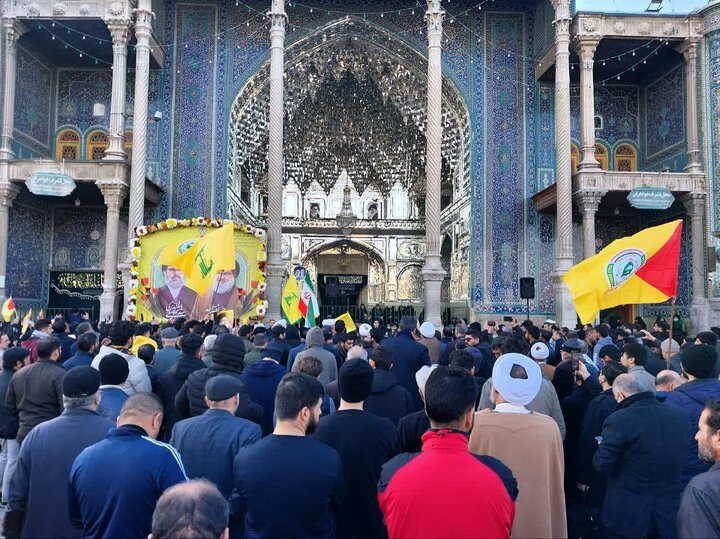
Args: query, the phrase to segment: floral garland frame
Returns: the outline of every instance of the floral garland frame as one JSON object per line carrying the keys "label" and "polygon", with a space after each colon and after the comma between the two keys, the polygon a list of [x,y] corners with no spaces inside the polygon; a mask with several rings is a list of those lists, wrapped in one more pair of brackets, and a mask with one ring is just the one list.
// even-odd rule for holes
{"label": "floral garland frame", "polygon": [[129,245],[131,258],[130,271],[130,279],[128,284],[129,296],[126,307],[126,315],[128,319],[134,320],[137,313],[137,302],[141,300],[150,311],[152,296],[156,291],[150,287],[150,282],[148,277],[139,278],[139,261],[142,253],[140,245],[140,238],[160,231],[193,227],[220,228],[229,222],[233,223],[235,229],[256,237],[260,240],[257,256],[259,275],[257,280],[251,282],[251,290],[238,289],[239,300],[255,304],[255,311],[258,318],[262,321],[268,308],[267,293],[267,234],[265,230],[245,224],[235,222],[229,219],[214,219],[206,217],[196,217],[188,219],[169,218],[154,224],[140,226],[135,229],[135,237],[130,240]]}

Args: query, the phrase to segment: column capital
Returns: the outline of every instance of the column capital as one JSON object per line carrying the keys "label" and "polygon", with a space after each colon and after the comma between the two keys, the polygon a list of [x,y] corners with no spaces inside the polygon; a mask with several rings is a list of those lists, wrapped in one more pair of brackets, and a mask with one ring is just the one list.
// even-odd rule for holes
{"label": "column capital", "polygon": [[569,30],[569,25],[572,18],[571,15],[570,0],[550,0],[552,4],[555,11],[555,19],[552,24],[558,25],[561,21],[567,23]]}
{"label": "column capital", "polygon": [[591,67],[597,47],[600,41],[600,37],[586,37],[584,36],[577,39],[574,48],[580,59],[583,64],[589,62]]}
{"label": "column capital", "polygon": [[4,183],[0,183],[0,206],[6,208],[10,207],[20,191],[20,186],[16,184],[3,182]]}
{"label": "column capital", "polygon": [[686,62],[695,61],[697,58],[697,52],[698,46],[700,39],[699,37],[688,37],[683,42],[678,45],[677,49],[684,57]]}
{"label": "column capital", "polygon": [[591,213],[593,214],[597,212],[599,205],[606,192],[607,191],[580,191],[574,194],[581,212],[586,213]]}
{"label": "column capital", "polygon": [[108,209],[118,211],[122,205],[124,200],[128,193],[128,186],[124,184],[113,181],[97,181],[96,184],[100,190],[104,198],[105,203]]}
{"label": "column capital", "polygon": [[282,32],[283,37],[288,18],[284,5],[284,0],[272,0],[271,10],[266,14],[271,24],[270,32],[271,36],[277,32]]}
{"label": "column capital", "polygon": [[134,29],[136,38],[145,37],[150,38],[152,30],[152,21],[155,17],[155,15],[152,11],[145,9],[137,8],[133,10],[135,17]]}
{"label": "column capital", "polygon": [[427,9],[425,17],[429,34],[436,33],[442,33],[442,24],[444,19],[445,13],[441,5],[441,0],[427,0]]}
{"label": "column capital", "polygon": [[129,39],[130,19],[110,19],[105,21],[112,38],[114,52],[117,52],[115,47],[122,47],[126,49]]}
{"label": "column capital", "polygon": [[6,38],[6,42],[9,43],[15,44],[19,38],[23,35],[28,31],[27,27],[20,22],[14,17],[7,17],[2,19],[2,23]]}
{"label": "column capital", "polygon": [[696,217],[700,217],[704,214],[706,195],[703,193],[690,193],[684,196],[679,200],[682,202],[691,218]]}

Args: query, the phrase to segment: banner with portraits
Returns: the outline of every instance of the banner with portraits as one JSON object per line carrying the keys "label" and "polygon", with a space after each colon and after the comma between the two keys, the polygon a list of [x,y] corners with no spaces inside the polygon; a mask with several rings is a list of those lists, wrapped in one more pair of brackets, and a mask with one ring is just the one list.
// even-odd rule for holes
{"label": "banner with portraits", "polygon": [[229,221],[219,219],[211,220],[201,217],[187,220],[168,219],[156,224],[138,227],[130,246],[132,261],[129,287],[130,297],[126,312],[127,316],[140,320],[172,320],[180,317],[200,320],[225,316],[232,320],[262,319],[267,309],[266,292],[266,234],[264,230],[242,224],[234,223],[233,241],[234,245],[234,268],[215,272],[209,285],[202,287],[175,265],[179,255],[186,253],[197,241],[221,227]]}

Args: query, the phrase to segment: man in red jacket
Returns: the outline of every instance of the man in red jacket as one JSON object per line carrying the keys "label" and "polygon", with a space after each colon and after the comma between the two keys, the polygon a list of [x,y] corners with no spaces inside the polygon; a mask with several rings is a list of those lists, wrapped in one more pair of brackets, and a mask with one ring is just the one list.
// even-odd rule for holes
{"label": "man in red jacket", "polygon": [[430,375],[425,388],[425,407],[432,428],[423,435],[422,453],[399,455],[384,465],[378,487],[378,497],[390,538],[484,537],[509,538],[515,511],[513,499],[517,497],[517,486],[510,470],[497,459],[471,454],[468,450],[468,433],[472,427],[474,408],[477,391],[473,377],[465,371],[454,367],[439,367]]}

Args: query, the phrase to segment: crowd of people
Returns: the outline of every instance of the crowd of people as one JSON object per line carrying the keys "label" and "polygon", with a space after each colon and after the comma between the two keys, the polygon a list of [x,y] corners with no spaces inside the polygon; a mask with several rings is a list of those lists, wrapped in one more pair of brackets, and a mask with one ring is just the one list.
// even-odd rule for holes
{"label": "crowd of people", "polygon": [[391,538],[720,537],[720,328],[687,337],[659,318],[649,331],[643,320],[563,328],[552,321],[460,323],[441,328],[407,315],[396,324],[373,320],[349,332],[343,321],[325,320],[320,328],[302,329],[282,321],[232,327],[231,323],[177,319],[168,323],[124,321],[98,325],[88,320],[40,319],[21,336],[17,326],[6,325],[0,334],[0,471],[4,537],[169,538],[273,538],[286,537]]}

